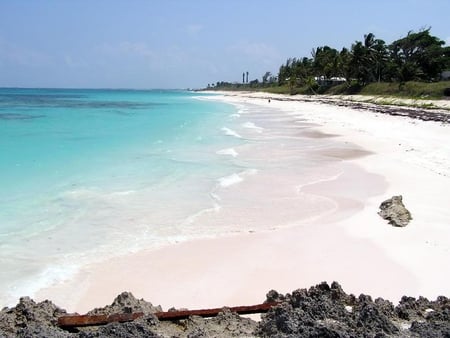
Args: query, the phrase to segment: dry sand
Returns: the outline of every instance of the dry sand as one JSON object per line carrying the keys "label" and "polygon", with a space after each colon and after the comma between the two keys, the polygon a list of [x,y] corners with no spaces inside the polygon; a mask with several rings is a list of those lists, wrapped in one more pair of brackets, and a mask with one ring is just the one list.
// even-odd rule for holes
{"label": "dry sand", "polygon": [[[264,301],[264,296],[271,288],[284,293],[323,281],[339,281],[347,292],[369,294],[398,301],[402,295],[434,297],[441,295],[450,296],[450,199],[450,127],[436,122],[426,122],[313,102],[267,101],[268,94],[250,95],[242,93],[220,95],[216,99],[239,105],[260,105],[283,117],[297,117],[316,126],[307,131],[311,138],[333,137],[345,144],[355,144],[360,147],[326,148],[322,155],[338,159],[341,172],[333,180],[319,181],[299,187],[299,191],[325,198],[333,203],[330,213],[300,221],[290,227],[212,239],[195,240],[122,257],[86,267],[73,279],[41,291],[36,299],[50,298],[57,304],[71,311],[85,312],[92,308],[110,303],[115,295],[125,290],[165,308],[174,307],[198,308],[258,303]],[[405,205],[412,212],[413,220],[406,228],[396,228],[389,225],[377,215],[378,207],[383,200],[398,194],[403,195]]]}

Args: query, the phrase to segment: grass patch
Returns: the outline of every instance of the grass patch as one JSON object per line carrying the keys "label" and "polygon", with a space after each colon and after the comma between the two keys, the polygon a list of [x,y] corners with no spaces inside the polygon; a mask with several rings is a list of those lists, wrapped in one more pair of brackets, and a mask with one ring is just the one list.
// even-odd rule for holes
{"label": "grass patch", "polygon": [[417,82],[411,81],[403,84],[395,83],[372,83],[362,88],[359,94],[366,95],[391,96],[398,97],[420,99],[441,99],[445,97],[444,93],[445,89],[450,87],[450,81],[445,81],[429,83]]}
{"label": "grass patch", "polygon": [[342,84],[328,88],[324,93],[330,95],[350,95],[354,94],[378,96],[385,96],[415,99],[440,99],[448,97],[447,92],[450,87],[450,81],[443,81],[430,83],[410,81],[402,84],[398,83],[372,83],[362,87],[355,84],[350,86],[347,84]]}
{"label": "grass patch", "polygon": [[261,88],[260,91],[276,94],[290,94],[290,88],[287,86],[278,86],[274,87],[271,87]]}

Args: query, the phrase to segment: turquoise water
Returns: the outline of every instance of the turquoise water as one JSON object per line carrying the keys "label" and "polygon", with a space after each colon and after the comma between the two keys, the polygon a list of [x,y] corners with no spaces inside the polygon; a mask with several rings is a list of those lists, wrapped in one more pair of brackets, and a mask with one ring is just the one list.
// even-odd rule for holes
{"label": "turquoise water", "polygon": [[328,149],[352,147],[332,137],[315,137],[311,130],[315,125],[307,122],[300,107],[292,111],[277,110],[266,102],[255,105],[241,100],[233,105],[223,103],[210,95],[178,91],[0,89],[0,306],[13,306],[21,295],[39,296],[39,290],[58,286],[62,282],[75,278],[83,267],[122,255],[193,239],[272,230],[283,227],[309,224],[335,211],[338,204],[331,198],[311,189],[312,185],[335,180],[345,171],[340,160],[326,155]]}
{"label": "turquoise water", "polygon": [[[0,291],[1,305],[16,301],[18,296],[29,294],[51,283],[68,277],[80,266],[102,258],[185,239],[205,233],[205,229],[192,229],[195,216],[218,208],[218,201],[213,192],[221,178],[231,175],[241,168],[229,157],[219,152],[246,142],[233,134],[233,114],[237,110],[233,106],[201,99],[201,94],[177,91],[11,89],[0,89]],[[210,229],[212,234],[221,229]]]}

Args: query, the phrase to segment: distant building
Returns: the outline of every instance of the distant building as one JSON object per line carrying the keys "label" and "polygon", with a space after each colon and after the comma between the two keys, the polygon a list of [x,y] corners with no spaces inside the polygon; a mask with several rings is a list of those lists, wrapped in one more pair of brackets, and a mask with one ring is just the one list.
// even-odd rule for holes
{"label": "distant building", "polygon": [[314,78],[315,80],[319,85],[332,86],[344,83],[346,82],[346,79],[342,77],[336,77],[326,78],[323,76],[319,76],[321,77],[316,77]]}

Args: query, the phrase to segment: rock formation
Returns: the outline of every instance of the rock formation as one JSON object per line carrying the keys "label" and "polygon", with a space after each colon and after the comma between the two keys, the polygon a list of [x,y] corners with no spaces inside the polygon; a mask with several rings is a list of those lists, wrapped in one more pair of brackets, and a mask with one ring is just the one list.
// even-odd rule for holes
{"label": "rock formation", "polygon": [[184,320],[171,321],[159,321],[153,313],[161,311],[160,307],[154,307],[151,303],[134,298],[131,293],[123,293],[116,298],[111,306],[91,311],[90,314],[105,314],[144,311],[144,316],[131,322],[121,323],[111,323],[106,325],[78,328],[70,332],[57,327],[57,317],[67,314],[65,310],[60,309],[48,301],[37,303],[28,298],[22,298],[16,307],[3,309],[0,313],[0,337],[224,337],[349,337],[397,337],[401,338],[412,337],[450,337],[450,300],[442,296],[433,302],[421,297],[417,299],[409,297],[403,297],[397,306],[386,300],[379,298],[374,301],[367,295],[354,296],[346,294],[338,283],[334,282],[330,285],[324,282],[314,287],[296,290],[290,294],[282,295],[275,291],[270,291],[267,295],[267,302],[282,302],[264,314],[260,322],[239,316],[225,308],[218,316],[207,319],[194,316]]}
{"label": "rock formation", "polygon": [[407,225],[412,218],[410,213],[405,207],[402,201],[402,195],[398,196],[395,196],[381,203],[380,207],[380,211],[378,213],[382,218],[388,220],[391,225],[399,227],[403,227]]}

